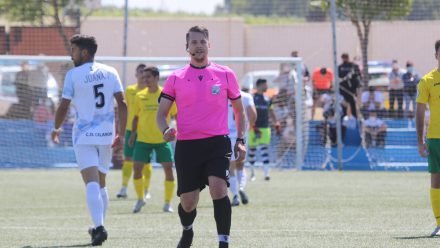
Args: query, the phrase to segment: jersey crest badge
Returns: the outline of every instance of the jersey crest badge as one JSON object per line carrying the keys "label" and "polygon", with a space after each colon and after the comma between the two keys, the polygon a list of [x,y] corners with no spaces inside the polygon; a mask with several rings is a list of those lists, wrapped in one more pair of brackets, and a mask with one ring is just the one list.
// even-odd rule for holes
{"label": "jersey crest badge", "polygon": [[216,95],[220,93],[220,86],[218,85],[213,85],[211,89],[211,91],[212,95]]}

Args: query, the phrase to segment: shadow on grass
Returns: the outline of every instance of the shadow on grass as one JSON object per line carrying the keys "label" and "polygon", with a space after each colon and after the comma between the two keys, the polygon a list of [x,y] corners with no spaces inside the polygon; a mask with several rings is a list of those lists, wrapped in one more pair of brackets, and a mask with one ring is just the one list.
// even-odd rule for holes
{"label": "shadow on grass", "polygon": [[80,244],[68,245],[64,245],[48,246],[24,246],[21,248],[67,248],[72,247],[70,248],[77,247],[90,247],[91,245],[91,243],[86,243],[88,244]]}
{"label": "shadow on grass", "polygon": [[435,239],[440,237],[436,236],[424,235],[426,236],[416,236],[400,237],[394,237],[394,239],[402,240],[406,240],[423,239]]}

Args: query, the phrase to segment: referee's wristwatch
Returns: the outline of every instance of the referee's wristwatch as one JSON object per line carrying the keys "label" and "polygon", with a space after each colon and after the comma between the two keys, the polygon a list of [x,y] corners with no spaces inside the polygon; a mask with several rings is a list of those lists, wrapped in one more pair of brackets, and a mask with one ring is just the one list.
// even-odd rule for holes
{"label": "referee's wristwatch", "polygon": [[244,138],[237,138],[236,141],[236,143],[241,142],[244,146],[246,143],[246,142]]}

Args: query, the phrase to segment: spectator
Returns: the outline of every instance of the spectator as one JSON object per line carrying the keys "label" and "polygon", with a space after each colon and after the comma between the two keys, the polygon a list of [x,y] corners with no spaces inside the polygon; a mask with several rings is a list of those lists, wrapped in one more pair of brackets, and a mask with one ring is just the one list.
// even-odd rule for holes
{"label": "spectator", "polygon": [[[308,69],[303,60],[302,63],[302,74],[303,78],[302,83],[303,81],[304,92],[303,96],[305,96],[305,98],[303,98],[303,102],[307,108],[312,108],[313,106],[313,90],[311,85],[310,84],[310,74]],[[295,50],[291,52],[291,57],[295,58],[299,57],[298,53],[299,52]],[[292,73],[294,72],[297,77],[297,70],[298,71],[296,67],[294,67],[292,71]],[[305,110],[307,111],[308,115],[310,115],[310,113],[309,109]],[[296,76],[295,78],[295,82],[297,82],[297,78]]]}
{"label": "spectator", "polygon": [[[403,91],[404,85],[402,79],[402,73],[400,72],[397,60],[393,60],[392,63],[392,70],[389,75],[389,90],[390,116],[398,118],[400,117],[402,113],[403,97]],[[394,103],[396,99],[397,101],[398,106],[397,113],[398,114],[395,113],[394,108]]]}
{"label": "spectator", "polygon": [[280,89],[279,93],[272,98],[273,110],[275,114],[276,118],[280,123],[281,130],[281,136],[276,138],[280,139],[277,145],[277,157],[282,157],[287,148],[295,149],[295,130],[294,126],[295,118],[295,113],[291,110],[295,109],[294,102],[295,98],[291,96],[288,96],[286,90]]}
{"label": "spectator", "polygon": [[[324,119],[326,116],[326,112],[332,109],[334,110],[335,101],[336,97],[334,93],[330,90],[329,92],[322,94],[319,101],[323,103],[323,113]],[[352,114],[352,112],[350,104],[346,101],[342,95],[339,95],[339,99],[340,105],[338,109],[339,110],[341,114],[341,118],[346,115],[351,114]]]}
{"label": "spectator", "polygon": [[[415,72],[413,63],[409,60],[406,64],[407,72],[402,75],[402,79],[404,86],[404,90],[403,94],[404,94],[405,107],[404,116],[405,118],[409,118],[409,111],[410,103],[412,103],[412,109],[413,113],[415,113],[416,107],[416,101],[417,85],[420,79],[420,78],[417,72]],[[411,115],[414,117],[414,114]]]}
{"label": "spectator", "polygon": [[279,74],[273,81],[273,82],[278,84],[280,91],[284,91],[290,95],[293,95],[295,90],[295,82],[297,82],[297,74],[295,70],[291,70],[291,68],[289,64],[282,63],[280,66]]}
{"label": "spectator", "polygon": [[340,84],[340,93],[348,103],[349,103],[354,117],[357,117],[357,110],[359,106],[357,106],[358,99],[356,99],[360,96],[360,92],[361,82],[360,84],[361,75],[360,70],[358,65],[350,61],[349,56],[346,52],[340,56],[343,62],[343,63],[338,66],[338,74],[341,81]]}
{"label": "spectator", "polygon": [[367,120],[366,119],[364,123],[365,129],[364,128],[365,134],[365,138],[366,146],[369,147],[379,147],[383,148],[385,145],[385,141],[387,126],[385,122],[379,118],[377,116],[377,110],[373,110],[369,112],[369,116]]}
{"label": "spectator", "polygon": [[21,70],[16,75],[14,84],[16,88],[16,95],[18,99],[18,103],[12,105],[7,114],[7,118],[18,119],[31,119],[32,115],[31,110],[31,106],[32,102],[30,93],[31,93],[29,85],[29,66],[27,62],[23,61],[21,64]]}
{"label": "spectator", "polygon": [[[330,93],[326,93],[321,96],[320,100],[323,104],[323,111],[324,123],[323,132],[324,130],[323,137],[323,141],[325,145],[329,139],[332,147],[337,145],[336,117],[335,110],[335,101],[336,97],[335,94]],[[350,104],[346,101],[344,99],[342,95],[339,95],[339,100],[340,104],[338,108],[337,108],[340,114],[341,121],[344,121],[344,119],[353,119],[351,108]],[[342,124],[341,128],[342,134],[342,140],[344,140],[346,131],[346,126]],[[347,116],[350,118],[345,118]]]}
{"label": "spectator", "polygon": [[32,106],[35,106],[39,104],[41,98],[44,102],[44,99],[47,98],[47,86],[48,76],[49,72],[47,67],[43,64],[38,64],[36,69],[29,72],[29,80],[28,82],[32,96]]}
{"label": "spectator", "polygon": [[[308,69],[304,62],[303,61],[302,66],[303,82],[306,83],[308,82],[310,78],[310,74]],[[291,52],[291,57],[292,57],[296,58],[300,56],[299,55],[298,51],[295,50]],[[297,72],[296,68],[295,69]]]}
{"label": "spectator", "polygon": [[316,68],[313,72],[312,76],[313,94],[313,102],[312,115],[312,119],[314,119],[315,111],[316,107],[320,105],[321,105],[320,97],[325,93],[327,93],[332,90],[333,72],[331,69],[323,67],[319,67],[321,68]]}
{"label": "spectator", "polygon": [[314,93],[322,94],[328,92],[332,89],[333,75],[333,71],[329,68],[321,67],[315,69],[312,75],[312,82],[314,90]]}
{"label": "spectator", "polygon": [[41,98],[38,103],[33,109],[34,133],[33,137],[35,142],[34,145],[38,147],[46,146],[50,139],[50,130],[53,126],[55,108],[54,104],[50,98],[44,98],[46,99]]}
{"label": "spectator", "polygon": [[361,99],[362,104],[361,111],[363,115],[363,116],[367,116],[369,111],[374,110],[376,110],[379,118],[383,118],[384,113],[385,111],[384,104],[384,100],[383,93],[375,89],[377,88],[373,86],[369,86],[371,87],[368,87],[368,91],[364,91],[362,94]]}

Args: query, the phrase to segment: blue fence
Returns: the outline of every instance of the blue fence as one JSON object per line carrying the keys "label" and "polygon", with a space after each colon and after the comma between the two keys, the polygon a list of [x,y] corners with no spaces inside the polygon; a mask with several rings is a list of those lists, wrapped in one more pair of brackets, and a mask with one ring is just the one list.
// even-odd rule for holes
{"label": "blue fence", "polygon": [[[0,120],[0,130],[2,130],[0,137],[0,168],[34,168],[69,167],[75,165],[75,158],[71,143],[71,125],[64,125],[60,145],[54,145],[49,142],[48,135],[53,124],[42,125],[35,123],[31,120]],[[418,155],[415,123],[404,120],[386,120],[388,128],[385,144],[385,148],[365,148],[360,145],[359,127],[353,130],[347,130],[344,142],[343,157],[343,170],[396,170],[423,171],[427,170],[427,160]],[[319,121],[310,121],[309,130],[303,168],[308,170],[327,169],[337,169],[337,152],[335,147],[327,148],[322,143],[322,135],[317,127],[323,123]],[[281,165],[294,165],[295,151],[293,148],[285,152]],[[272,147],[273,154],[276,154],[274,147]],[[276,138],[273,142],[276,146]]]}
{"label": "blue fence", "polygon": [[[355,129],[351,130],[347,129],[344,141],[343,154],[343,163],[342,165],[344,170],[395,170],[418,171],[427,171],[427,159],[419,156],[418,152],[416,131],[414,121],[390,119],[385,120],[388,127],[384,148],[365,148],[361,146],[359,126]],[[324,147],[322,139],[323,134],[320,132],[318,127],[324,123],[321,121],[311,121],[309,124],[308,142],[304,159],[304,165],[303,169],[337,169],[337,149],[334,147]]]}
{"label": "blue fence", "polygon": [[67,167],[75,165],[75,159],[73,150],[71,146],[71,130],[67,124],[61,138],[63,141],[61,145],[52,145],[47,138],[52,127],[52,123],[44,124],[45,125],[36,123],[31,120],[0,120],[0,130],[2,130],[0,137],[0,168],[34,168],[43,167],[47,168],[54,167]]}

